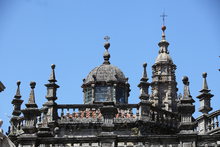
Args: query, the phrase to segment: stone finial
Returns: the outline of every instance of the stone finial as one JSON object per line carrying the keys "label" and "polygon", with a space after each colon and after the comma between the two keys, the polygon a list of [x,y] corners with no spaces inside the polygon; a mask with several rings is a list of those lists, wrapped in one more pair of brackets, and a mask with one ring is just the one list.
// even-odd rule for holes
{"label": "stone finial", "polygon": [[32,82],[34,81],[30,82],[31,91],[29,101],[28,103],[33,104],[31,103],[35,103],[35,98],[34,89],[36,85],[36,82]]}
{"label": "stone finial", "polygon": [[57,82],[56,78],[55,77],[55,69],[56,65],[54,64],[52,64],[51,67],[52,71],[50,77],[48,81],[52,83],[53,82]]}
{"label": "stone finial", "polygon": [[208,90],[208,86],[206,78],[207,77],[207,73],[205,71],[202,75],[203,79],[203,87],[202,85],[203,90]]}
{"label": "stone finial", "polygon": [[104,44],[105,51],[103,56],[104,60],[104,63],[102,64],[110,64],[109,59],[110,59],[110,55],[108,51],[109,47],[110,47],[110,43],[108,42],[110,38],[109,36],[105,36],[104,38],[106,41]]}
{"label": "stone finial", "polygon": [[147,73],[146,69],[147,65],[146,61],[143,65],[143,69],[144,68],[142,77],[141,81],[148,81]]}
{"label": "stone finial", "polygon": [[184,86],[183,99],[187,99],[191,98],[189,87],[189,80],[187,76],[184,76],[182,79]]}
{"label": "stone finial", "polygon": [[16,93],[14,97],[15,98],[20,99],[21,97],[20,91],[20,87],[21,81],[17,81],[17,88]]}
{"label": "stone finial", "polygon": [[109,49],[110,45],[110,43],[109,42],[105,42],[104,45],[104,47],[107,51]]}
{"label": "stone finial", "polygon": [[35,98],[34,89],[36,85],[36,82],[32,81],[30,83],[31,90],[28,102],[26,105],[28,108],[31,107],[36,108],[37,106],[35,102]]}
{"label": "stone finial", "polygon": [[184,76],[182,79],[184,85],[189,85],[189,80],[187,76]]}
{"label": "stone finial", "polygon": [[166,40],[165,35],[166,26],[163,25],[161,29],[162,29],[162,40]]}
{"label": "stone finial", "polygon": [[32,81],[31,80],[30,85],[31,89],[34,89],[36,85],[36,82]]}

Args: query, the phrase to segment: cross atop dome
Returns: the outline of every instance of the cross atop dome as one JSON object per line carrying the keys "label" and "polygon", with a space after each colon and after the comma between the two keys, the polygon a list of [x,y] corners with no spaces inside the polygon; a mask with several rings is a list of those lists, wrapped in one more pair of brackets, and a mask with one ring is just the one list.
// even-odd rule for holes
{"label": "cross atop dome", "polygon": [[104,60],[103,64],[110,64],[109,60],[110,58],[110,53],[108,52],[109,46],[110,48],[110,43],[108,42],[110,39],[110,37],[109,36],[105,36],[104,39],[105,40],[107,41],[104,43],[104,48],[106,49],[103,56]]}

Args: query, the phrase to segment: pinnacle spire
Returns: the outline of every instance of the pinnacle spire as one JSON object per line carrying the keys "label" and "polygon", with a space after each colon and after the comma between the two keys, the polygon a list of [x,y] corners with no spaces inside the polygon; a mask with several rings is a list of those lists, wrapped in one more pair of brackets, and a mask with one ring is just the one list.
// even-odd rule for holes
{"label": "pinnacle spire", "polygon": [[48,81],[52,83],[53,82],[57,82],[56,78],[55,77],[55,64],[52,64],[51,67],[52,71],[50,77]]}
{"label": "pinnacle spire", "polygon": [[103,56],[104,60],[103,64],[110,64],[109,59],[110,59],[110,55],[108,51],[109,47],[110,47],[110,43],[108,42],[110,38],[109,36],[105,36],[104,38],[106,41],[104,44],[105,51]]}
{"label": "pinnacle spire", "polygon": [[31,91],[30,94],[28,102],[26,105],[27,108],[31,108],[29,107],[33,108],[37,108],[37,104],[35,102],[35,98],[34,89],[36,85],[36,82],[30,82]]}
{"label": "pinnacle spire", "polygon": [[200,106],[199,111],[203,113],[203,114],[207,114],[212,110],[211,103],[211,99],[214,95],[209,92],[212,91],[208,89],[208,86],[206,78],[207,77],[207,73],[205,72],[202,74],[203,80],[202,90],[200,90],[201,94],[200,94],[196,97],[198,98],[200,102]]}
{"label": "pinnacle spire", "polygon": [[21,101],[20,87],[21,82],[19,81],[17,81],[17,88],[16,93],[14,97],[14,98],[11,103],[15,106],[14,107],[12,114],[14,116],[19,116],[21,114],[21,110],[19,109],[21,109],[21,105],[23,101],[22,99]]}
{"label": "pinnacle spire", "polygon": [[142,100],[147,100],[149,103],[149,95],[148,90],[150,85],[151,84],[147,82],[148,80],[146,68],[147,67],[147,63],[144,63],[143,65],[144,71],[143,69],[143,74],[139,84],[138,85],[139,89],[140,87],[140,94],[139,98]]}
{"label": "pinnacle spire", "polygon": [[46,97],[48,100],[48,102],[46,102],[46,105],[50,104],[54,104],[54,102],[57,98],[56,93],[58,87],[59,89],[59,85],[56,84],[57,81],[55,77],[55,64],[52,64],[51,67],[52,71],[50,77],[48,81],[50,82],[44,85],[47,87],[47,93]]}
{"label": "pinnacle spire", "polygon": [[20,99],[21,97],[20,90],[20,86],[21,82],[19,81],[17,81],[17,88],[16,93],[14,97],[15,98]]}

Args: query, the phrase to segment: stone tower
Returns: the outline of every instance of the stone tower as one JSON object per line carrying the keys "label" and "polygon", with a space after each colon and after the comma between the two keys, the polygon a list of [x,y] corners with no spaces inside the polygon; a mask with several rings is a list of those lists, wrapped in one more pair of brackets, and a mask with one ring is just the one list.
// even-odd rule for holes
{"label": "stone tower", "polygon": [[159,48],[159,53],[156,59],[155,63],[152,67],[152,84],[151,82],[152,90],[152,94],[151,99],[154,105],[160,108],[164,109],[168,111],[175,112],[177,111],[177,90],[178,90],[176,86],[177,86],[176,78],[175,74],[176,66],[173,62],[169,54],[168,48],[169,44],[166,40],[165,38],[165,34],[166,26],[162,25],[162,39],[158,44]]}

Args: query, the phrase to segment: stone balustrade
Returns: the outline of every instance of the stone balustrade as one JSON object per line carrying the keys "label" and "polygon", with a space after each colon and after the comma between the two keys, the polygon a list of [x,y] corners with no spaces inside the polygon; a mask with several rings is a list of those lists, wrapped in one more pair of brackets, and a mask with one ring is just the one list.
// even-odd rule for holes
{"label": "stone balustrade", "polygon": [[199,134],[215,134],[220,132],[220,123],[219,125],[220,117],[220,110],[216,110],[218,111],[215,111],[209,114],[203,115],[196,119],[196,120],[198,124],[197,128],[196,129]]}
{"label": "stone balustrade", "polygon": [[207,125],[206,129],[207,127],[207,132],[208,134],[212,134],[218,132],[220,132],[220,127],[219,123],[220,115],[220,110],[216,111],[212,113],[211,112],[208,116],[208,120],[206,125]]}
{"label": "stone balustrade", "polygon": [[[78,123],[82,122],[83,119],[84,121],[85,122],[98,122],[102,123],[103,121],[103,117],[100,111],[100,108],[104,106],[101,104],[75,104],[71,105],[57,105],[58,113],[58,122],[63,123]],[[141,115],[140,106],[139,104],[116,104],[115,106],[118,110],[118,112],[114,118],[114,123],[129,123],[134,122],[141,119]],[[152,123],[154,123],[168,127],[176,128],[178,124],[177,123],[179,119],[177,114],[151,106],[150,105],[151,108],[149,110],[148,115],[150,119],[148,121]]]}
{"label": "stone balustrade", "polygon": [[179,122],[179,118],[178,114],[169,112],[169,111],[164,110],[160,109],[159,109],[156,107],[151,106],[150,113],[150,120],[156,123],[164,126],[167,127],[177,128],[178,122]]}

